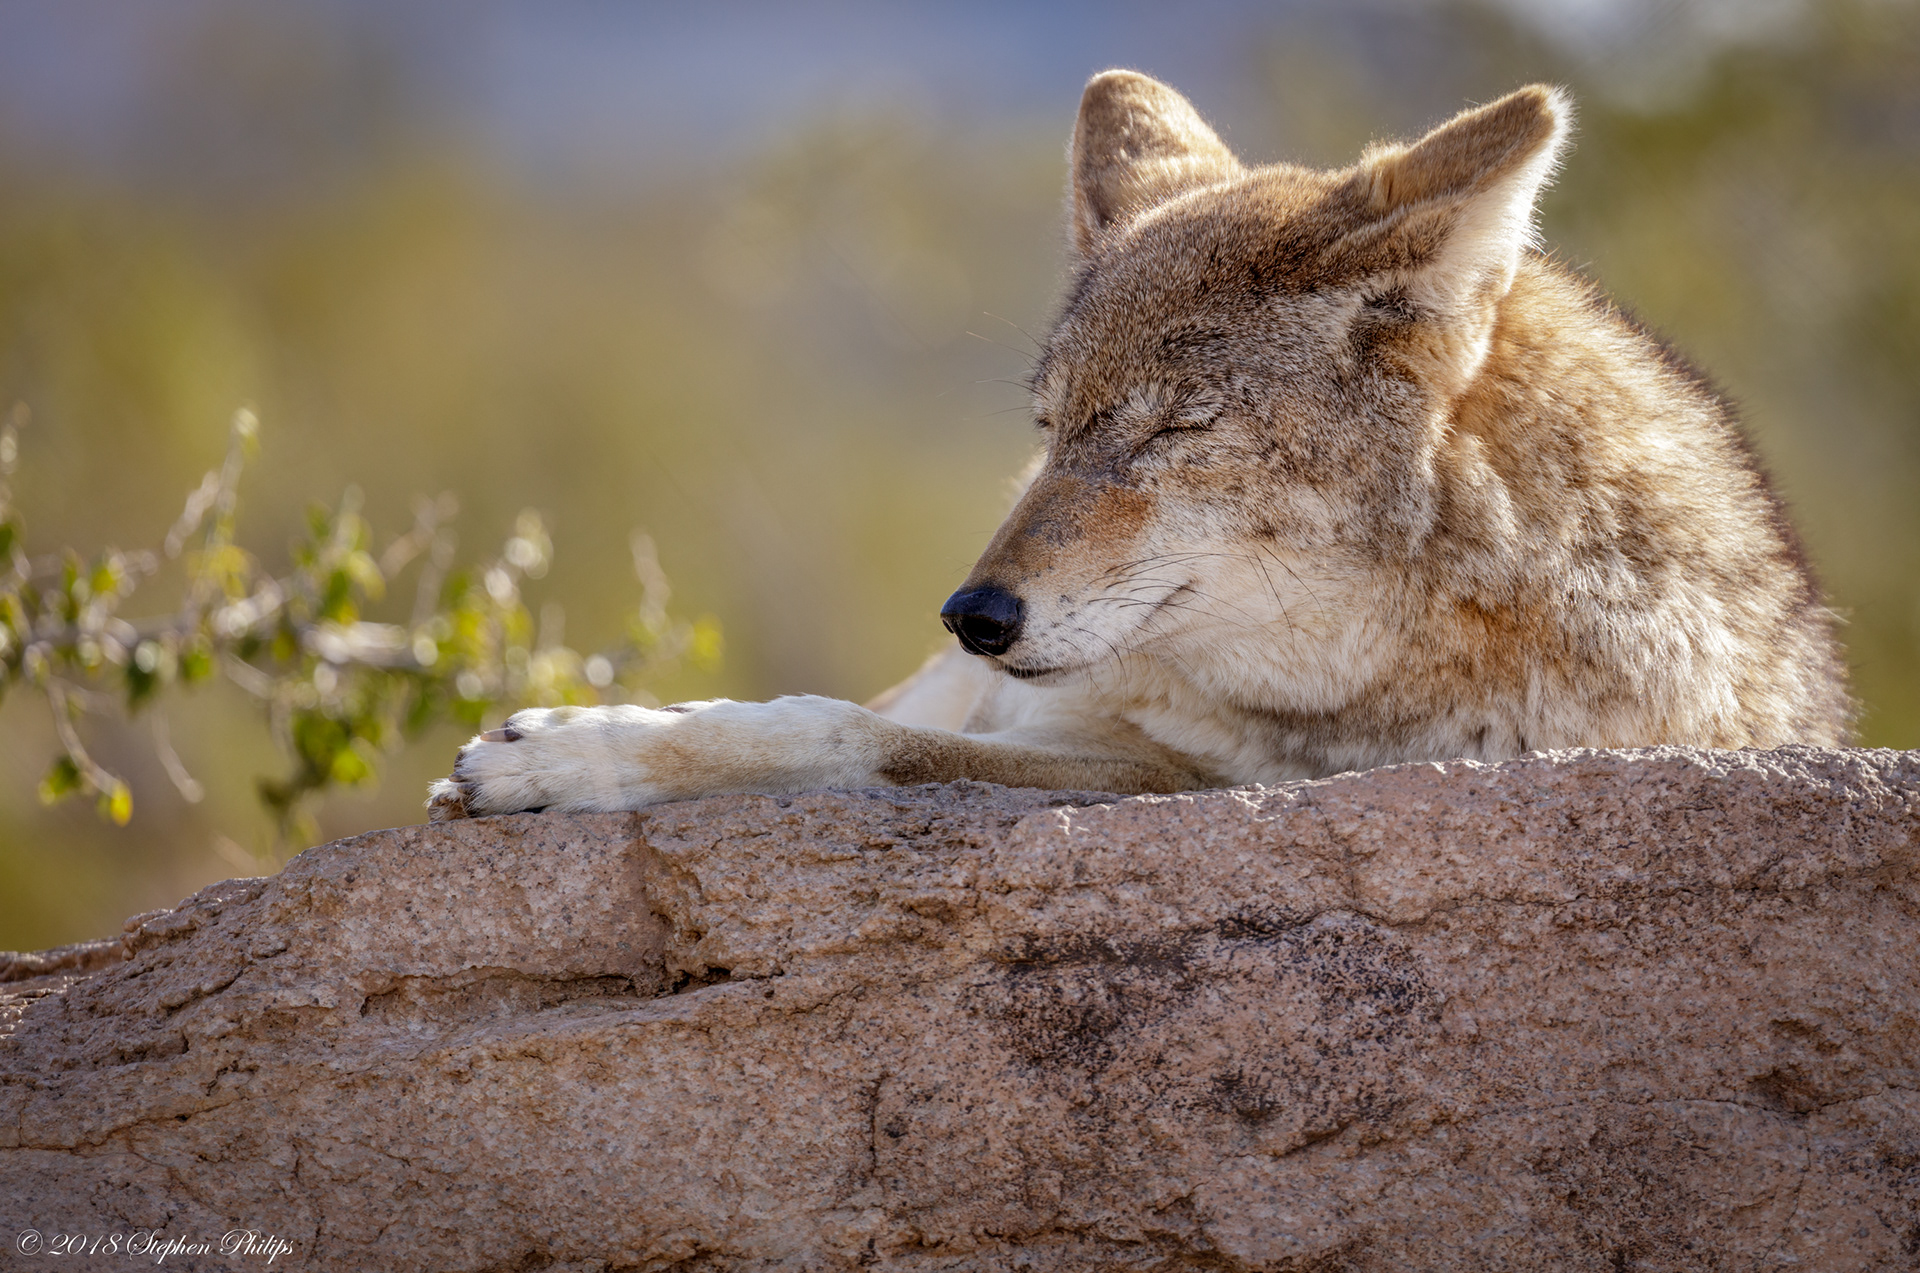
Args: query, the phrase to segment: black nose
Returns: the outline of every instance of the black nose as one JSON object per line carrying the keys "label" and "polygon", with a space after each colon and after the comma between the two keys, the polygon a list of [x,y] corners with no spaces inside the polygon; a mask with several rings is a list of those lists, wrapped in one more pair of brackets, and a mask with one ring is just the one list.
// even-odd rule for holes
{"label": "black nose", "polygon": [[994,585],[957,591],[944,605],[941,612],[942,621],[968,651],[982,655],[1000,655],[1012,646],[1018,637],[1022,623],[1023,605],[1019,598]]}

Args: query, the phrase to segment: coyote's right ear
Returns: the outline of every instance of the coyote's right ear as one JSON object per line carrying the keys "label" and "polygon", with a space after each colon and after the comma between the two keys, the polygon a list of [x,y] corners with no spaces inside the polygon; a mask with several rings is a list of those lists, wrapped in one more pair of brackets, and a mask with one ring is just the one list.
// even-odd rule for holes
{"label": "coyote's right ear", "polygon": [[1072,219],[1076,252],[1085,257],[1109,225],[1183,190],[1231,178],[1245,170],[1181,94],[1147,76],[1123,70],[1110,70],[1092,78],[1084,92],[1070,148]]}

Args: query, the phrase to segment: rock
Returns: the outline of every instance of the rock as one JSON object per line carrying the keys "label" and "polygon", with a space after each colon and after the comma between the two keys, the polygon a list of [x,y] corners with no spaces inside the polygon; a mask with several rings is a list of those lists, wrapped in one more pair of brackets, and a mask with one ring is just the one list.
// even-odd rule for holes
{"label": "rock", "polygon": [[335,1270],[699,1269],[1913,1269],[1920,1247],[1920,753],[1807,749],[1726,753],[1664,748],[1405,766],[1280,787],[1126,799],[968,784],[785,797],[722,797],[618,816],[521,815],[379,832],[307,851],[270,879],[228,881],[130,924],[122,940],[0,961],[0,1219],[10,1250],[23,1230],[178,1244],[163,1267]]}

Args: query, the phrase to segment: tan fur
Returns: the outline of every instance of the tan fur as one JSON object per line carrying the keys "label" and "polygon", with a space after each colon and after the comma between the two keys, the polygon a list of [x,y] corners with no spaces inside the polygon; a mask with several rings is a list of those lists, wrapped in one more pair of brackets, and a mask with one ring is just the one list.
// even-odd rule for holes
{"label": "tan fur", "polygon": [[1070,210],[1078,276],[1033,377],[1047,454],[965,585],[1018,596],[1024,613],[1015,643],[990,660],[950,651],[868,709],[823,699],[516,715],[507,732],[472,742],[431,803],[436,817],[531,807],[620,808],[712,792],[975,779],[1136,791],[1289,779],[1416,759],[1499,758],[1534,749],[1684,743],[1729,747],[1845,741],[1851,708],[1831,627],[1787,526],[1721,399],[1586,283],[1532,250],[1532,207],[1563,149],[1571,110],[1558,90],[1534,86],[1457,117],[1411,145],[1377,147],[1346,171],[1242,167],[1177,93],[1142,76],[1111,71],[1089,83],[1072,141]]}

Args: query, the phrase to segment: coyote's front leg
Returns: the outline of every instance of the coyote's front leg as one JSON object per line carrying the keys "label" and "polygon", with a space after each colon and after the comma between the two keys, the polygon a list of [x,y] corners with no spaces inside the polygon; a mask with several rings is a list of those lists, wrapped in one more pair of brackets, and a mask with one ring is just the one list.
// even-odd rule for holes
{"label": "coyote's front leg", "polygon": [[1188,761],[1135,735],[1076,743],[1011,734],[976,736],[898,724],[853,703],[815,696],[793,696],[757,704],[720,700],[655,709],[633,706],[533,709],[514,714],[503,728],[480,735],[462,749],[451,777],[433,784],[428,807],[432,821],[542,808],[576,812],[630,810],[666,801],[730,792],[786,793],[812,789],[897,785],[968,778],[1016,786],[1065,787],[1120,792],[1167,791],[1209,785],[1210,777]]}

